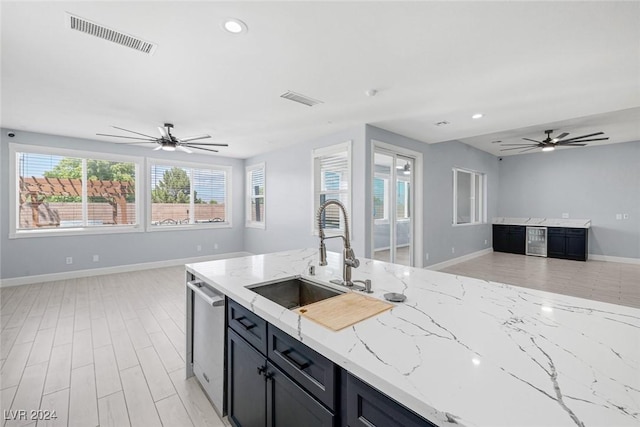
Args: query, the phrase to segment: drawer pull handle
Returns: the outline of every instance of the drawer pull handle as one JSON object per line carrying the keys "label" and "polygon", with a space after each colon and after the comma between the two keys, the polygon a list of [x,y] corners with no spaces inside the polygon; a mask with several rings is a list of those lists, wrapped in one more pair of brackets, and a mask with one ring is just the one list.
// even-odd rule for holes
{"label": "drawer pull handle", "polygon": [[299,370],[303,370],[310,366],[312,364],[309,362],[299,363],[290,356],[288,355],[295,351],[293,348],[291,348],[281,352],[283,358],[293,365]]}
{"label": "drawer pull handle", "polygon": [[274,373],[272,372],[266,372],[264,376],[265,377],[265,381],[270,380],[274,377]]}
{"label": "drawer pull handle", "polygon": [[266,371],[266,366],[259,366],[258,368],[257,366],[257,371],[258,375],[263,375],[263,372]]}
{"label": "drawer pull handle", "polygon": [[243,323],[243,320],[247,319],[245,318],[247,317],[243,316],[236,319],[236,320],[244,329],[248,331],[256,326],[256,324],[252,323],[247,324]]}

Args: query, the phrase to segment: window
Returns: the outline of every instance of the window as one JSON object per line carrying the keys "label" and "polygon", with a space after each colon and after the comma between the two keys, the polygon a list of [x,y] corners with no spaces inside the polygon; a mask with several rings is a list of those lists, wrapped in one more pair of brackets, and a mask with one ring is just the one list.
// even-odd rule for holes
{"label": "window", "polygon": [[187,226],[208,224],[229,226],[231,222],[231,210],[229,193],[231,168],[218,166],[202,168],[187,164],[173,164],[151,163],[150,168],[150,190],[151,194],[150,223],[153,229],[169,228],[182,225]]}
{"label": "window", "polygon": [[[313,150],[313,173],[314,195],[313,230],[317,233],[317,226],[316,213],[321,205],[328,200],[338,200],[343,203],[349,216],[351,209],[350,205],[351,197],[350,172],[351,166],[351,143],[348,142],[332,146]],[[324,229],[338,233],[344,230],[344,223],[339,208],[334,205],[327,208],[324,212],[321,219]]]}
{"label": "window", "polygon": [[410,205],[410,181],[403,179],[399,178],[397,182],[396,199],[397,197],[396,208],[396,216],[397,220],[408,220],[410,217],[411,206]]}
{"label": "window", "polygon": [[454,168],[453,171],[453,183],[454,193],[453,198],[454,202],[453,217],[453,224],[456,225],[486,223],[486,213],[485,174],[467,170]]}
{"label": "window", "polygon": [[380,175],[376,175],[373,182],[374,192],[373,208],[374,210],[374,222],[379,223],[389,220],[389,201],[387,196],[389,189],[388,187],[389,183],[389,179]]}
{"label": "window", "polygon": [[137,178],[141,161],[129,158],[125,159],[117,156],[89,154],[78,151],[27,146],[12,144],[10,148],[15,163],[12,164],[12,179],[15,179],[15,209],[12,209],[11,232],[12,237],[50,233],[74,234],[129,230],[139,226],[138,214],[139,210]]}
{"label": "window", "polygon": [[265,228],[265,166],[263,162],[262,164],[246,167],[247,198],[246,201],[246,227]]}

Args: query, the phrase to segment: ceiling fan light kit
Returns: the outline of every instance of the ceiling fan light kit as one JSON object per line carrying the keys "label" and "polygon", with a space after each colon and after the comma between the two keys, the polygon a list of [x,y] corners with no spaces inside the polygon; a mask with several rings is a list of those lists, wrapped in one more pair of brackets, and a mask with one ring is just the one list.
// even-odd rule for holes
{"label": "ceiling fan light kit", "polygon": [[189,154],[194,153],[190,149],[195,149],[213,152],[218,152],[218,150],[200,147],[205,146],[227,147],[229,144],[213,143],[207,143],[191,142],[196,140],[211,138],[211,136],[206,134],[182,138],[178,138],[171,134],[171,130],[174,126],[170,123],[165,123],[163,127],[157,127],[160,134],[159,138],[115,126],[111,127],[134,134],[139,135],[138,137],[97,133],[97,135],[135,140],[141,142],[127,142],[123,144],[132,144],[149,143],[158,144],[154,151],[160,150],[173,152],[179,150]]}
{"label": "ceiling fan light kit", "polygon": [[[551,134],[554,130],[545,130],[546,137],[544,140],[540,141],[528,138],[522,138],[523,140],[531,142],[530,143],[518,144],[500,144],[504,147],[509,146],[512,148],[504,148],[499,151],[520,150],[521,153],[541,148],[543,152],[549,152],[554,151],[556,147],[569,147],[586,146],[585,142],[609,140],[609,137],[597,138],[592,138],[592,137],[605,134],[603,132],[599,132],[566,139],[565,138],[570,134],[566,132],[560,134],[552,138]],[[499,141],[493,141],[494,143]]]}

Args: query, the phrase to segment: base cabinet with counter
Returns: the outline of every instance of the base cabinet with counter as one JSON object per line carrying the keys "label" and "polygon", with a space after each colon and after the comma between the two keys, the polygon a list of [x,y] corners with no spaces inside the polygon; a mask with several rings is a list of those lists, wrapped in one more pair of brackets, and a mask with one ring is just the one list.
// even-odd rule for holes
{"label": "base cabinet with counter", "polygon": [[338,366],[318,353],[232,300],[228,300],[227,361],[228,359],[227,404],[229,420],[235,427],[292,427],[299,426],[312,427],[365,426],[432,427],[432,424]]}
{"label": "base cabinet with counter", "polygon": [[[586,261],[588,250],[588,228],[564,227],[547,227],[547,257],[574,260]],[[493,247],[494,251],[518,254],[525,254],[526,242],[526,227],[519,225],[509,225],[493,224]]]}

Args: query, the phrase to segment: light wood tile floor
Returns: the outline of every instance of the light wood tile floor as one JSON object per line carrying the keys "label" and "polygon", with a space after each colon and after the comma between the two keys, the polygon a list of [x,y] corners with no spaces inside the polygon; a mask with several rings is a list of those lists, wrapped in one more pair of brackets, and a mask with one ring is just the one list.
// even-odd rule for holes
{"label": "light wood tile floor", "polygon": [[640,265],[588,260],[584,262],[494,252],[439,270],[448,273],[504,283],[616,304],[640,308]]}
{"label": "light wood tile floor", "polygon": [[172,426],[224,426],[194,378],[185,381],[185,277],[184,266],[27,285],[0,289],[1,310],[0,378],[2,417],[1,426],[35,426],[36,422],[29,420],[4,420],[9,411],[30,410],[56,411],[57,419],[38,421],[36,426]]}

